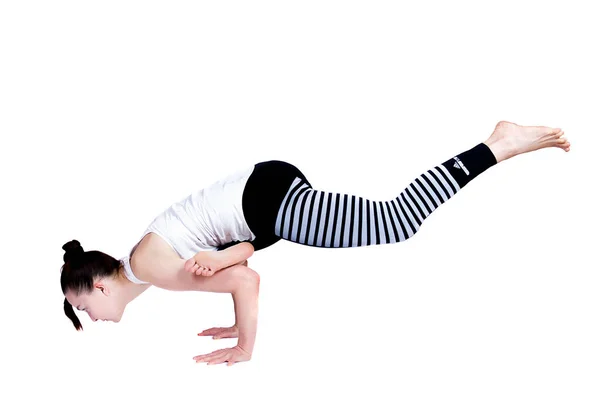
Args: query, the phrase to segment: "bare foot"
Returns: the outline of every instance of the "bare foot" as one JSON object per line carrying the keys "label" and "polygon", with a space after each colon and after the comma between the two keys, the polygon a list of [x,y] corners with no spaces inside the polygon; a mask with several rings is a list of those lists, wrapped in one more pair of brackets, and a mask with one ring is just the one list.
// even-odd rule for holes
{"label": "bare foot", "polygon": [[184,270],[189,273],[204,276],[212,276],[216,272],[222,268],[222,262],[223,264],[222,255],[217,251],[203,251],[196,254],[191,258],[187,260],[184,266]]}
{"label": "bare foot", "polygon": [[539,126],[521,126],[511,122],[501,121],[496,126],[494,132],[484,143],[490,148],[496,158],[498,163],[514,156],[548,147],[557,147],[562,148],[567,153],[570,149],[570,144],[567,139],[562,137],[564,133],[560,128],[555,128]]}

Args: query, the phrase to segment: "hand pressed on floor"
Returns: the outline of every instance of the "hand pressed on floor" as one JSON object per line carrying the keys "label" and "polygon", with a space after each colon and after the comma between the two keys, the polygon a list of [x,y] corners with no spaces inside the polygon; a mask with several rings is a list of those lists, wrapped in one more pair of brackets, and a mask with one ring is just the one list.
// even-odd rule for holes
{"label": "hand pressed on floor", "polygon": [[218,364],[227,362],[227,365],[230,366],[238,362],[249,361],[251,358],[251,354],[247,352],[238,346],[217,350],[211,353],[195,356],[196,363],[205,362],[209,365]]}
{"label": "hand pressed on floor", "polygon": [[198,334],[198,336],[213,336],[213,339],[230,338],[234,338],[238,337],[238,329],[236,325],[229,327],[218,327],[207,329]]}

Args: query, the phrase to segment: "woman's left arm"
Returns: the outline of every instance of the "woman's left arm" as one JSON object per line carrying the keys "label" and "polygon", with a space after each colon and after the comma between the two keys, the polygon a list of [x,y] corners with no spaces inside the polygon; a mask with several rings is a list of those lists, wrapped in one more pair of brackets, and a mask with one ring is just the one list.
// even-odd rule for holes
{"label": "woman's left arm", "polygon": [[222,293],[231,293],[233,297],[236,321],[236,325],[239,332],[237,345],[233,347],[222,349],[206,354],[193,357],[198,362],[213,364],[227,362],[229,366],[237,362],[250,360],[253,351],[257,329],[258,311],[258,303],[260,278],[257,272],[240,263],[226,268],[213,276],[205,277],[187,273],[181,268],[171,268],[157,272],[149,279],[152,284],[163,289],[179,291],[200,291]]}

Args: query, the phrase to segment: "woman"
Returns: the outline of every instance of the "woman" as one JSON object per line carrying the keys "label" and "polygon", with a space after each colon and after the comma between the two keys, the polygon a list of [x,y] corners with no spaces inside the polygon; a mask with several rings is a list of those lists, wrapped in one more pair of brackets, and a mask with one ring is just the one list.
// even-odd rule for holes
{"label": "woman", "polygon": [[232,293],[236,320],[232,327],[207,329],[198,335],[211,335],[215,338],[238,337],[238,345],[193,358],[198,362],[233,364],[251,359],[257,324],[259,275],[248,267],[247,260],[254,252],[272,245],[282,239],[309,246],[335,248],[386,244],[404,241],[416,233],[427,216],[477,176],[495,164],[520,154],[548,147],[559,147],[568,153],[570,146],[561,129],[537,126],[521,126],[501,120],[485,141],[422,174],[406,187],[394,200],[374,201],[351,195],[314,190],[311,184],[295,166],[281,161],[262,162],[227,177],[171,206],[155,218],[128,255],[119,260],[99,251],[85,252],[76,239],[66,243],[61,278],[65,312],[79,331],[82,327],[72,307],[87,312],[92,320],[108,320],[119,322],[127,304],[152,285],[169,290]]}

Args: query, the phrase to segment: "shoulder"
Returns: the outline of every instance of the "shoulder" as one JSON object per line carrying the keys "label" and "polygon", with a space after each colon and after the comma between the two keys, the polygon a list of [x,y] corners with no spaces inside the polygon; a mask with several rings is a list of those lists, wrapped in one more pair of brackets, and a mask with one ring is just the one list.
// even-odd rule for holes
{"label": "shoulder", "polygon": [[131,268],[139,279],[153,283],[161,281],[161,277],[169,276],[184,268],[185,260],[181,258],[167,242],[155,233],[149,232],[138,243],[132,250],[131,259]]}

